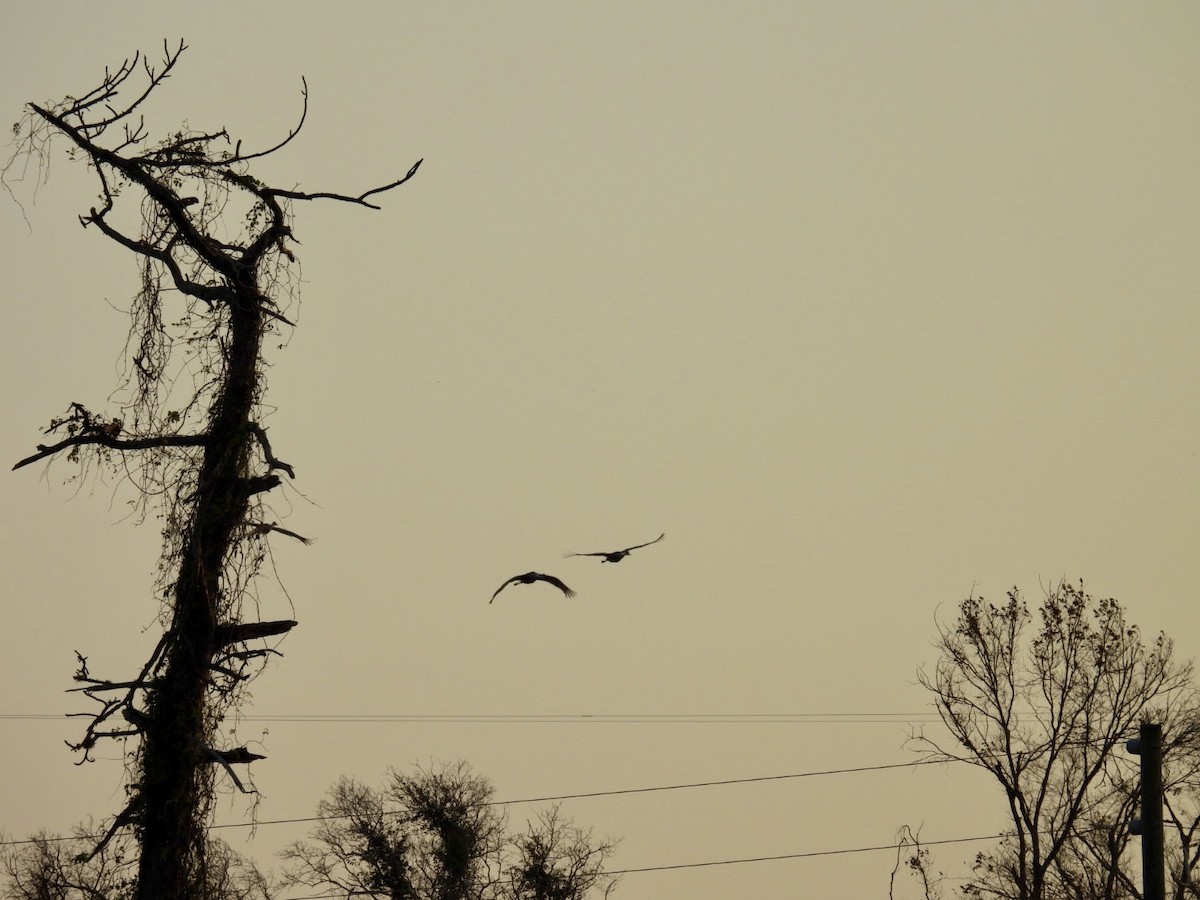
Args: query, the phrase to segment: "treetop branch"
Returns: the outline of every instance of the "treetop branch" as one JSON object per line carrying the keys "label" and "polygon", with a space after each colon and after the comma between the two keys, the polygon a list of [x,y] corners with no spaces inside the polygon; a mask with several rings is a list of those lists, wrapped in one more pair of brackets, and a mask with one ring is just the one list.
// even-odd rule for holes
{"label": "treetop branch", "polygon": [[267,189],[265,193],[278,197],[300,200],[330,199],[357,204],[373,209],[382,209],[378,205],[368,202],[365,198],[399,187],[413,177],[423,162],[422,158],[413,165],[405,176],[396,181],[389,184],[374,188],[356,196],[352,196],[331,192],[308,192],[292,191],[281,189]]}
{"label": "treetop branch", "polygon": [[37,445],[37,452],[17,462],[11,469],[16,470],[53,455],[66,448],[91,444],[95,444],[122,451],[126,451],[173,447],[200,447],[205,445],[208,439],[206,435],[166,435],[155,437],[121,439],[105,434],[91,433],[70,437],[52,445]]}

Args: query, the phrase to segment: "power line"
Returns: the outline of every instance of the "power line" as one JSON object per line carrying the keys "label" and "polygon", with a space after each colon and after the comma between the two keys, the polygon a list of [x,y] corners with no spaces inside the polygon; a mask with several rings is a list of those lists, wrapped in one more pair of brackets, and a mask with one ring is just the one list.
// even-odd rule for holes
{"label": "power line", "polygon": [[[898,845],[894,843],[885,845],[802,852],[755,857],[750,857],[630,868],[606,871],[600,874],[607,876],[615,876],[664,871],[674,871],[690,869],[797,859],[886,851],[895,852]],[[1004,838],[1003,834],[988,835],[928,841],[922,840],[919,845],[923,847],[998,840]],[[329,900],[329,898],[343,897],[343,892],[285,898],[288,900]]]}
{"label": "power line", "polygon": [[[500,806],[647,793],[774,781],[905,768],[944,763],[946,760],[929,759],[900,763],[812,771],[786,774],[644,787],[573,793],[508,800],[488,801],[483,806]],[[225,823],[210,826],[210,830],[238,828],[256,828],[262,826],[294,824],[337,820],[349,816],[310,816],[281,819],[265,820],[247,823]],[[0,846],[35,843],[33,839],[0,842]],[[77,839],[73,837],[53,837],[46,841],[64,841]]]}
{"label": "power line", "polygon": [[496,801],[494,805],[505,805],[632,794],[762,782],[810,777],[845,774],[929,765],[941,762],[941,760],[917,760],[912,762],[803,772],[780,775],[754,777],[636,788],[581,793],[542,797],[524,800]]}
{"label": "power line", "polygon": [[[830,856],[882,851],[896,851],[898,845],[894,843],[886,845],[807,852],[700,862],[631,868],[604,872],[603,874],[612,876],[638,873],[708,867],[781,860]],[[929,841],[921,840],[920,847],[984,841],[1002,839],[1004,834],[989,835]],[[308,898],[292,898],[292,900],[308,900]]]}
{"label": "power line", "polygon": [[[482,805],[496,806],[688,789],[866,772],[905,768],[955,761],[951,760],[917,760],[912,762],[814,771],[757,777],[578,793],[488,802]],[[626,868],[602,873],[609,876],[712,867],[896,850],[897,844],[881,845],[718,860]],[[230,823],[211,826],[211,830],[265,825],[294,824],[345,818],[340,816],[315,816],[262,821],[254,823]],[[1002,833],[983,836],[921,841],[922,847],[997,840],[1003,838]],[[286,898],[286,900],[328,900],[343,896],[342,892]],[[0,846],[34,843],[33,840],[0,842]],[[48,842],[78,839],[70,837],[45,838]]]}
{"label": "power line", "polygon": [[[564,794],[511,800],[488,801],[480,805],[489,806],[503,806],[564,800],[602,797],[752,783],[841,774],[845,774],[929,765],[942,762],[941,760],[919,760],[914,762],[805,772],[768,776],[634,788]],[[254,823],[229,823],[210,826],[213,829],[256,827],[262,825],[292,824],[348,818],[348,816],[313,816],[307,817],[261,821]]]}
{"label": "power line", "polygon": [[[864,712],[775,713],[606,714],[462,714],[298,714],[248,715],[239,717],[239,722],[249,723],[416,724],[628,724],[644,723],[665,724],[878,724],[923,721],[941,721],[936,714],[927,711],[908,713]],[[16,714],[0,714],[0,720],[56,720],[67,718],[66,714]]]}

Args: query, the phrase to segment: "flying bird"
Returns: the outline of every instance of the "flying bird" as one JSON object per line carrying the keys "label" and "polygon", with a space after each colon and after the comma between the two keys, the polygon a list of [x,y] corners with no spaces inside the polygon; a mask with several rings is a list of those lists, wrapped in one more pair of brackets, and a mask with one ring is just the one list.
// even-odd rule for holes
{"label": "flying bird", "polygon": [[660,541],[665,538],[665,532],[657,538],[646,543],[629,547],[621,550],[609,552],[583,553],[569,553],[564,555],[564,557],[580,556],[594,556],[603,557],[602,562],[608,562],[615,563],[620,561],[627,556],[634,550],[651,545]]}
{"label": "flying bird", "polygon": [[493,595],[489,603],[493,602],[497,595],[509,585],[520,583],[525,584],[531,584],[537,581],[545,581],[560,589],[569,599],[577,594],[559,579],[553,576],[531,571],[508,579]]}

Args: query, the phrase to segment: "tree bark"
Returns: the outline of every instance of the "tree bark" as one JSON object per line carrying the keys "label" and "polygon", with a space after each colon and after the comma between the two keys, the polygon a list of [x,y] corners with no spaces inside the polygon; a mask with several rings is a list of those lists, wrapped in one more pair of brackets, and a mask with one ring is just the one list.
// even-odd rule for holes
{"label": "tree bark", "polygon": [[204,828],[213,770],[206,749],[210,725],[206,720],[210,665],[222,645],[218,637],[222,574],[237,528],[246,518],[249,495],[245,489],[251,447],[255,437],[251,427],[258,376],[258,363],[262,334],[261,297],[244,287],[231,307],[229,367],[214,406],[198,479],[195,511],[186,540],[175,590],[175,608],[164,670],[153,692],[144,739],[140,785],[141,845],[138,886],[139,900],[188,897],[188,884],[203,867],[203,861],[187,858],[204,844]]}

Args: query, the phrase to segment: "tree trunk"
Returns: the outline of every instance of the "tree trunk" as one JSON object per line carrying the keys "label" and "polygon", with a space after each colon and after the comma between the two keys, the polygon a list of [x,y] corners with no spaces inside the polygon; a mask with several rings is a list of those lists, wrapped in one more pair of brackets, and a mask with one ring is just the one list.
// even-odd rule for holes
{"label": "tree trunk", "polygon": [[222,611],[221,576],[238,527],[245,521],[251,490],[246,479],[253,436],[251,425],[258,378],[258,364],[262,330],[261,298],[252,290],[242,289],[232,306],[228,366],[214,407],[197,483],[196,502],[175,588],[175,611],[163,674],[153,693],[143,747],[140,798],[142,836],[138,886],[138,900],[162,900],[189,896],[189,884],[201,883],[204,860],[195,858],[205,845],[203,832],[212,776],[211,760],[205,749],[216,722],[207,721],[207,696],[212,662],[221,645],[216,637]]}
{"label": "tree trunk", "polygon": [[[263,508],[256,496],[281,484],[276,470],[295,477],[291,467],[275,457],[257,417],[263,380],[261,351],[265,333],[292,324],[280,311],[275,294],[288,292],[274,276],[296,258],[291,251],[290,202],[325,199],[379,209],[371,199],[412,179],[420,160],[401,178],[356,195],[271,188],[248,175],[247,163],[280,150],[296,137],[307,115],[307,88],[299,122],[280,143],[264,151],[242,153],[224,130],[205,134],[184,128],[158,144],[150,144],[139,107],[168,77],[186,47],[181,41],[156,68],[136,53],[87,94],[44,107],[33,103],[15,132],[24,154],[41,157],[57,130],[85,154],[100,182],[100,202],[79,219],[140,258],[143,284],[132,305],[126,417],[97,415],[76,402],[44,432],[59,437],[17,463],[16,469],[67,451],[73,461],[88,451],[101,461],[148,452],[143,495],[165,497],[163,573],[175,582],[161,584],[167,630],[137,678],[117,681],[92,677],[82,654],[76,677],[84,694],[102,705],[80,742],[70,745],[87,759],[99,740],[139,738],[126,805],[92,853],[95,858],[122,828],[134,826],[140,847],[136,900],[184,900],[205,895],[205,833],[218,763],[243,790],[230,765],[264,757],[215,746],[221,720],[238,703],[256,661],[274,651],[244,645],[288,632],[295,621],[243,622],[241,602],[261,560],[261,537],[275,530],[304,541],[294,532],[261,522]],[[177,373],[167,373],[172,346],[187,343],[195,394],[175,410],[164,409]],[[124,188],[132,186],[144,193],[141,234],[128,234],[108,218]],[[233,194],[250,204],[242,231],[232,244],[214,236]],[[163,294],[183,297],[184,321],[165,324]],[[124,102],[114,98],[140,76],[149,84]]]}

